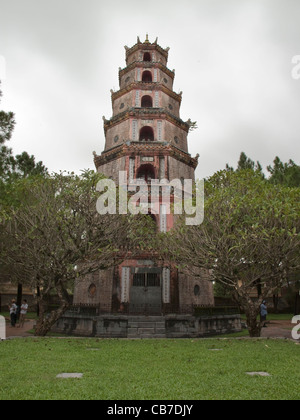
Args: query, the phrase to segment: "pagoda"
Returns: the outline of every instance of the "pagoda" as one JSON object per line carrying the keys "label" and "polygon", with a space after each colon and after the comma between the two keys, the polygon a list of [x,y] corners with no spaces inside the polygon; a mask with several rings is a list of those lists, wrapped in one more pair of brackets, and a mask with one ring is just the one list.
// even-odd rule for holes
{"label": "pagoda", "polygon": [[[109,119],[103,118],[105,138],[105,147],[101,155],[94,154],[94,162],[98,172],[119,183],[120,173],[126,173],[126,181],[130,184],[143,180],[149,185],[155,180],[181,180],[182,184],[187,179],[194,180],[199,156],[193,157],[188,152],[188,135],[192,121],[183,121],[180,117],[180,109],[183,92],[177,93],[173,90],[175,72],[167,67],[169,48],[159,47],[157,39],[152,44],[147,36],[143,43],[138,37],[136,44],[130,48],[125,45],[126,59],[126,68],[119,68],[119,91],[111,91],[113,116]],[[171,313],[192,314],[194,306],[214,304],[212,285],[208,272],[204,271],[197,277],[181,272],[173,265],[159,263],[152,254],[145,253],[139,257],[124,261],[120,266],[89,275],[78,283],[75,289],[74,305],[98,305],[100,313],[137,314],[147,316],[163,316]],[[174,225],[176,219],[165,211],[165,204],[160,197],[157,211],[149,209],[149,213],[156,223],[159,231],[168,232]]]}

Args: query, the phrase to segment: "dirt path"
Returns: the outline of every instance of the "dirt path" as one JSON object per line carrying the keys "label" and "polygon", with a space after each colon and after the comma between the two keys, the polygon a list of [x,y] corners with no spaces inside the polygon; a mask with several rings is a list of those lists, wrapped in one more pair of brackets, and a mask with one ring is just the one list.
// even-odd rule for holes
{"label": "dirt path", "polygon": [[287,338],[292,339],[292,330],[295,325],[290,322],[292,321],[278,321],[272,320],[267,324],[267,328],[263,328],[262,331],[262,337],[267,338]]}
{"label": "dirt path", "polygon": [[19,328],[18,323],[16,327],[11,327],[11,325],[9,321],[6,322],[6,336],[7,338],[20,337],[26,337],[31,336],[33,335],[27,332],[31,330],[32,330],[34,325],[35,325],[36,321],[32,320],[26,320],[23,328]]}

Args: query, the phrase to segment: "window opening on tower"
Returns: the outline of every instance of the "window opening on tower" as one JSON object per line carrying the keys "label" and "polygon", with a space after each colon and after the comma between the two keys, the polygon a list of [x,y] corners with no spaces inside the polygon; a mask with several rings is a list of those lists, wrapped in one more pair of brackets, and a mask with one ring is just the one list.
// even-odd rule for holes
{"label": "window opening on tower", "polygon": [[150,184],[152,179],[155,179],[155,170],[153,166],[149,164],[145,165],[142,165],[139,169],[137,173],[137,179],[143,180]]}
{"label": "window opening on tower", "polygon": [[146,95],[142,97],[141,103],[141,107],[148,108],[154,107],[153,106],[153,101],[151,96],[147,95]]}
{"label": "window opening on tower", "polygon": [[147,70],[148,71],[144,71],[142,77],[142,82],[149,83],[153,82],[152,81],[152,74],[151,72]]}
{"label": "window opening on tower", "polygon": [[154,133],[152,128],[148,126],[144,126],[140,131],[140,135],[139,140],[142,141],[154,141]]}
{"label": "window opening on tower", "polygon": [[143,61],[148,62],[152,61],[151,60],[151,56],[149,52],[145,52],[144,54]]}

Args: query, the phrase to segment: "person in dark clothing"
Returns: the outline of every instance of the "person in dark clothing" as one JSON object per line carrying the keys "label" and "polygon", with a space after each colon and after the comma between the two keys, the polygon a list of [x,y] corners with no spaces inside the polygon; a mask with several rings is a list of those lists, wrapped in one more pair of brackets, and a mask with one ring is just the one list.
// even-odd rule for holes
{"label": "person in dark clothing", "polygon": [[266,325],[267,317],[268,313],[266,303],[268,303],[264,300],[261,305],[260,308],[260,320],[263,325],[261,326],[265,328],[267,327]]}
{"label": "person in dark clothing", "polygon": [[15,299],[14,301],[13,299],[11,305],[9,305],[10,316],[11,320],[11,326],[14,327],[15,327],[17,320],[17,311],[18,307],[17,307]]}

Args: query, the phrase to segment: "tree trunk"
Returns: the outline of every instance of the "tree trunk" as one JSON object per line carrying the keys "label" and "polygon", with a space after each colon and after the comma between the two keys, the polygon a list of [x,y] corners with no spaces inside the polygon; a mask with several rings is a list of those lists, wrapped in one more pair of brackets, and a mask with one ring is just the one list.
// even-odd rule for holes
{"label": "tree trunk", "polygon": [[22,304],[23,291],[23,287],[21,283],[18,283],[17,292],[17,304],[20,308]]}
{"label": "tree trunk", "polygon": [[39,305],[40,311],[40,316],[36,326],[35,333],[36,336],[40,336],[43,337],[47,335],[47,334],[55,324],[62,315],[66,312],[70,305],[66,302],[64,302],[58,309],[51,312],[50,314],[46,313],[45,308],[43,304]]}
{"label": "tree trunk", "polygon": [[276,296],[274,293],[273,297],[274,313],[279,313],[278,308],[279,301],[279,297],[278,293]]}
{"label": "tree trunk", "polygon": [[257,313],[247,316],[247,323],[250,337],[254,338],[255,337],[260,337],[261,335],[261,325],[260,321],[257,321]]}
{"label": "tree trunk", "polygon": [[39,317],[40,310],[39,306],[39,302],[41,297],[40,288],[41,287],[37,286],[37,309],[36,313],[37,311],[37,317]]}
{"label": "tree trunk", "polygon": [[23,287],[21,283],[18,283],[17,294],[17,304],[18,308],[17,319],[21,318],[20,317],[20,314],[22,302],[23,292]]}
{"label": "tree trunk", "polygon": [[298,315],[300,312],[300,301],[299,296],[300,292],[298,291],[296,291],[295,296],[294,314],[294,315]]}
{"label": "tree trunk", "polygon": [[47,303],[49,299],[41,294],[40,298],[38,302],[39,308],[39,319],[36,326],[35,335],[38,336],[44,336],[48,333],[58,320],[61,316],[62,317],[67,310],[71,306],[72,301],[67,291],[63,286],[61,282],[57,282],[56,289],[58,296],[60,300],[60,305],[58,309],[54,310],[49,313],[47,311]]}
{"label": "tree trunk", "polygon": [[247,323],[248,328],[250,337],[259,337],[261,336],[261,332],[262,326],[260,321],[256,321],[260,311],[260,306],[251,299],[251,297],[246,294],[244,294],[239,296],[240,304],[244,311],[246,315]]}

